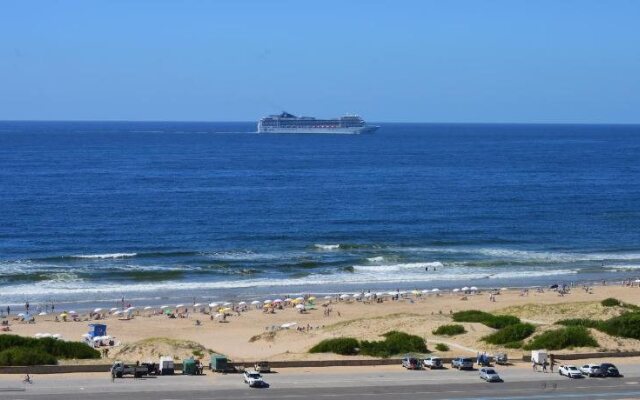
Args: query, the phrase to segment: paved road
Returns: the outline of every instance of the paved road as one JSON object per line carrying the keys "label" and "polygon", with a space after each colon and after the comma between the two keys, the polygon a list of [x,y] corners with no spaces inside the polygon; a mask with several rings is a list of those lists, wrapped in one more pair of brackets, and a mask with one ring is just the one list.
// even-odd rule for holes
{"label": "paved road", "polygon": [[44,400],[105,399],[124,398],[128,399],[171,400],[185,399],[196,400],[222,399],[237,400],[245,399],[256,400],[261,399],[320,400],[338,398],[342,400],[366,398],[384,400],[449,399],[511,399],[515,400],[542,399],[609,399],[640,398],[640,367],[629,365],[624,368],[626,378],[588,378],[573,380],[554,374],[533,373],[527,368],[506,368],[500,371],[506,382],[490,384],[479,380],[477,372],[443,371],[405,371],[401,369],[376,369],[363,372],[357,369],[338,372],[306,370],[288,371],[267,375],[266,379],[272,386],[268,389],[248,389],[239,375],[223,375],[211,374],[202,377],[182,376],[135,379],[119,379],[113,382],[107,374],[95,374],[81,377],[73,376],[35,376],[33,385],[21,385],[19,376],[8,377],[4,376],[0,382],[0,399]]}

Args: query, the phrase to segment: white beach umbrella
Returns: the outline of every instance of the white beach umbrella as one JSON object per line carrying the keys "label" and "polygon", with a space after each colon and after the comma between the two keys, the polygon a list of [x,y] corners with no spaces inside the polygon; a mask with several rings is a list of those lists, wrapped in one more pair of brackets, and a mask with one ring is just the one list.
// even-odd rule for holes
{"label": "white beach umbrella", "polygon": [[184,304],[180,304],[176,305],[177,310],[179,308],[184,308],[185,307]]}
{"label": "white beach umbrella", "polygon": [[431,290],[433,291],[431,292],[437,292],[441,291],[437,288],[435,288]]}
{"label": "white beach umbrella", "polygon": [[164,309],[166,309],[170,307],[169,305],[163,305],[159,308]]}
{"label": "white beach umbrella", "polygon": [[390,296],[394,296],[399,293],[397,292],[389,292],[386,294]]}
{"label": "white beach umbrella", "polygon": [[378,297],[384,297],[385,295],[385,293],[381,292],[377,292],[376,295]]}
{"label": "white beach umbrella", "polygon": [[283,301],[283,300],[278,298],[278,299],[273,300],[273,303],[282,303]]}
{"label": "white beach umbrella", "polygon": [[301,297],[296,297],[295,300],[299,301],[303,301],[305,300],[304,297],[300,296]]}
{"label": "white beach umbrella", "polygon": [[195,307],[202,307],[202,304],[200,303],[196,303],[192,306]]}
{"label": "white beach umbrella", "polygon": [[255,300],[251,302],[251,305],[256,305],[263,304],[259,301]]}
{"label": "white beach umbrella", "polygon": [[460,290],[465,291],[469,291],[469,287],[465,286]]}
{"label": "white beach umbrella", "polygon": [[18,313],[17,316],[21,317],[25,317],[26,315],[27,314],[20,312],[22,313]]}
{"label": "white beach umbrella", "polygon": [[326,300],[330,300],[333,299],[333,296],[332,296],[326,295],[328,296],[324,296],[325,301]]}
{"label": "white beach umbrella", "polygon": [[150,306],[146,306],[145,305],[144,310],[150,310],[154,308]]}
{"label": "white beach umbrella", "polygon": [[640,283],[640,279],[637,279],[633,282],[637,283]]}
{"label": "white beach umbrella", "polygon": [[112,314],[115,315],[121,315],[122,313],[122,311],[116,311]]}
{"label": "white beach umbrella", "polygon": [[456,293],[460,291],[460,289],[459,288],[455,288],[451,291],[455,293]]}
{"label": "white beach umbrella", "polygon": [[209,306],[211,308],[216,308],[220,305],[218,303],[212,302],[214,303],[210,303]]}
{"label": "white beach umbrella", "polygon": [[503,291],[507,291],[509,289],[505,287],[506,288],[502,288],[499,290]]}
{"label": "white beach umbrella", "polygon": [[357,293],[352,296],[352,297],[356,299],[360,299],[362,296],[361,294]]}
{"label": "white beach umbrella", "polygon": [[45,312],[41,312],[37,315],[41,316],[45,316],[48,314]]}
{"label": "white beach umbrella", "polygon": [[238,305],[243,306],[247,304],[245,301],[242,301],[238,303]]}
{"label": "white beach umbrella", "polygon": [[469,288],[471,289],[469,290],[474,291],[478,291],[478,288],[474,286],[473,286]]}
{"label": "white beach umbrella", "polygon": [[430,292],[431,291],[427,289],[423,289],[421,292],[424,294],[426,294]]}
{"label": "white beach umbrella", "polygon": [[72,310],[68,312],[68,314],[73,315],[77,315],[77,312],[73,310]]}
{"label": "white beach umbrella", "polygon": [[288,297],[284,299],[284,301],[285,303],[293,301],[293,299]]}
{"label": "white beach umbrella", "polygon": [[102,308],[96,308],[92,311],[95,313],[99,313],[102,312]]}
{"label": "white beach umbrella", "polygon": [[136,307],[134,306],[130,306],[132,307],[129,307],[124,311],[129,312],[136,310]]}
{"label": "white beach umbrella", "polygon": [[266,300],[262,303],[266,304],[270,304],[273,302],[270,300]]}
{"label": "white beach umbrella", "polygon": [[374,296],[373,295],[372,293],[371,293],[367,293],[363,296],[367,298]]}
{"label": "white beach umbrella", "polygon": [[228,307],[232,305],[232,303],[230,302],[224,302],[223,305],[224,307]]}
{"label": "white beach umbrella", "polygon": [[114,307],[109,310],[112,312],[116,311],[119,309],[115,307]]}
{"label": "white beach umbrella", "polygon": [[350,295],[346,294],[344,294],[339,297],[344,300],[345,300],[350,298]]}
{"label": "white beach umbrella", "polygon": [[295,308],[301,310],[305,309],[305,306],[303,304],[299,304],[295,306]]}

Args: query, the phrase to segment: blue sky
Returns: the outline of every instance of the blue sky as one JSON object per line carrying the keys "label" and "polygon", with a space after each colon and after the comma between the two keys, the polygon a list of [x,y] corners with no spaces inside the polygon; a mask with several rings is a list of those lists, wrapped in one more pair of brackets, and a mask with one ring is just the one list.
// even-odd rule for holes
{"label": "blue sky", "polygon": [[263,115],[282,111],[327,117],[352,112],[374,121],[640,123],[640,1],[517,1],[453,1],[404,0],[374,1],[301,1],[255,0],[213,1],[111,0],[99,1],[6,1],[0,5],[0,119],[125,120],[254,120]]}

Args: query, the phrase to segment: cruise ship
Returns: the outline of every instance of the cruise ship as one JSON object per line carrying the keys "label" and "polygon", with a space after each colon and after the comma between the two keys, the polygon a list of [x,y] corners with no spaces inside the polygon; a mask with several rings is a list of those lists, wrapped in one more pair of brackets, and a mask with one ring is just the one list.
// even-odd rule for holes
{"label": "cruise ship", "polygon": [[367,125],[363,119],[355,115],[347,115],[339,118],[329,119],[318,119],[310,117],[299,117],[283,111],[281,114],[268,116],[259,120],[257,127],[257,133],[306,133],[333,134],[353,134],[370,133],[378,129],[379,126]]}

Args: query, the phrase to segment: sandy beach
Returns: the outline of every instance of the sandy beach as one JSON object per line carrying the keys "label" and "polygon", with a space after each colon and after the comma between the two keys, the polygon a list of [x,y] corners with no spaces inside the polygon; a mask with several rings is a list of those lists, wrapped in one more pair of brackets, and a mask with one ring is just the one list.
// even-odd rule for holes
{"label": "sandy beach", "polygon": [[[190,356],[195,348],[203,353],[213,351],[225,354],[234,361],[263,359],[268,360],[333,359],[341,357],[333,354],[309,354],[308,349],[323,339],[334,337],[347,336],[363,339],[379,339],[379,335],[391,330],[399,330],[424,337],[431,351],[437,342],[449,344],[450,351],[437,353],[444,356],[455,355],[474,355],[478,352],[506,350],[483,342],[479,339],[494,330],[481,324],[463,323],[468,333],[452,337],[433,336],[432,330],[451,321],[450,313],[462,310],[476,309],[518,316],[525,321],[538,325],[536,333],[549,329],[552,323],[560,319],[584,317],[602,319],[622,313],[620,308],[600,306],[599,302],[608,297],[614,297],[628,303],[640,304],[640,289],[636,287],[608,286],[595,286],[589,293],[578,286],[564,297],[553,291],[538,292],[531,290],[525,295],[519,290],[505,290],[491,303],[488,293],[467,296],[465,301],[461,295],[449,293],[439,295],[411,296],[403,300],[386,300],[381,303],[366,303],[359,301],[331,301],[332,314],[325,315],[321,299],[317,299],[317,306],[302,314],[292,307],[287,307],[270,315],[250,307],[248,311],[228,317],[226,322],[211,320],[208,314],[190,312],[186,318],[171,319],[164,315],[146,315],[143,311],[129,320],[122,320],[112,315],[100,321],[108,325],[108,334],[114,336],[121,344],[110,350],[109,357],[130,361],[154,359],[161,355],[169,355],[179,358]],[[81,340],[81,336],[88,331],[87,315],[82,315],[80,322],[55,322],[55,315],[37,316],[34,325],[10,320],[10,333],[27,336],[45,332],[61,334],[65,340]],[[614,338],[597,331],[592,331],[601,346],[587,351],[606,350],[640,350],[640,341]],[[292,322],[305,329],[272,329]],[[523,350],[507,350],[511,358],[520,358]],[[187,345],[173,340],[196,342]],[[157,341],[151,338],[166,338],[170,340]],[[576,352],[582,349],[571,349]]]}

